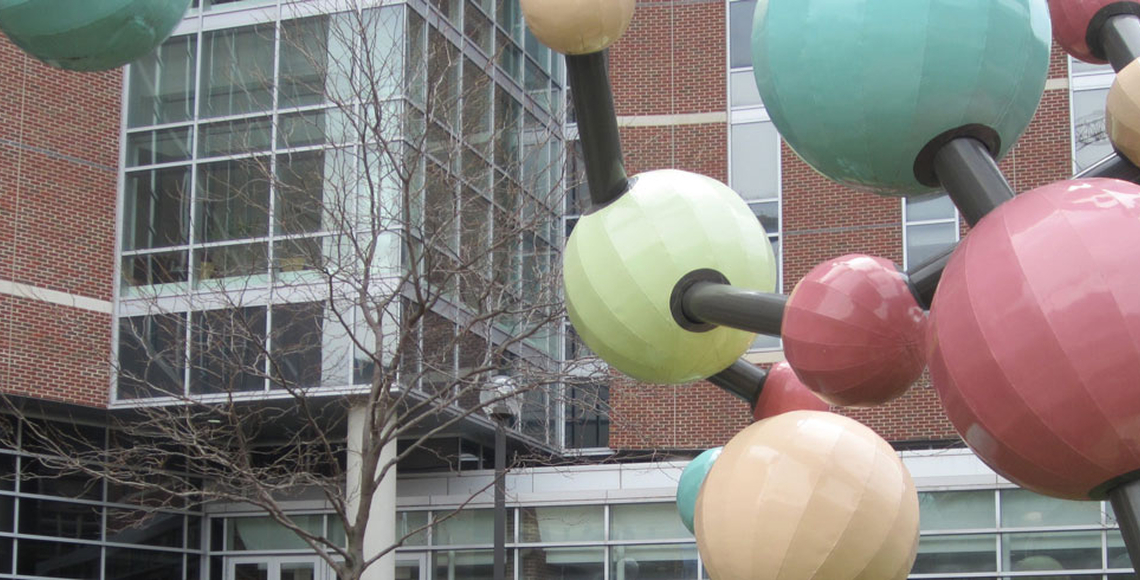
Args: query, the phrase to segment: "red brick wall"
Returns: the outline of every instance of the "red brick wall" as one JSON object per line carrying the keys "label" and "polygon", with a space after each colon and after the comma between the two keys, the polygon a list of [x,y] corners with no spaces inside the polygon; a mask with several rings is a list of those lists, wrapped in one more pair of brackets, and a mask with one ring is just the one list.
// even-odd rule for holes
{"label": "red brick wall", "polygon": [[[105,301],[112,299],[116,194],[122,72],[82,74],[54,70],[26,56],[0,36],[0,279]],[[0,294],[0,391],[31,395],[92,405],[104,405],[108,398],[111,316]]]}

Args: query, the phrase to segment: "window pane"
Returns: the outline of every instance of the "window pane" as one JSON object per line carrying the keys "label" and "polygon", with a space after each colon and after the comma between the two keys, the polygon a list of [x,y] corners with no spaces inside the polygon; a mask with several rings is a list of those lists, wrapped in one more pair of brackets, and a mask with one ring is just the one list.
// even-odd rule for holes
{"label": "window pane", "polygon": [[779,217],[779,201],[771,201],[769,202],[753,203],[749,204],[750,208],[757,217],[766,234],[779,234],[780,230]]}
{"label": "window pane", "polygon": [[198,199],[196,204],[198,241],[204,243],[265,236],[268,232],[268,205],[269,185],[267,163],[255,159],[213,163],[200,167],[198,181]]}
{"label": "window pane", "polygon": [[102,483],[99,479],[78,473],[66,472],[47,466],[40,459],[27,457],[21,460],[21,493],[92,500],[101,500],[103,496]]}
{"label": "window pane", "polygon": [[111,508],[107,508],[106,540],[110,542],[136,544],[176,548],[183,547],[183,533],[185,516],[178,514]]}
{"label": "window pane", "polygon": [[189,243],[190,205],[190,173],[187,167],[179,167],[131,173],[126,176],[124,208],[124,251],[182,245]]}
{"label": "window pane", "polygon": [[1001,518],[1003,527],[1033,527],[1089,524],[1095,525],[1100,523],[1101,514],[1099,502],[1077,501],[1068,501],[1047,497],[1022,489],[1001,490],[1002,517]]}
{"label": "window pane", "polygon": [[[330,219],[348,209],[347,204],[337,201],[339,197],[345,195],[345,191],[324,191],[336,189],[334,183],[327,180],[326,174],[337,174],[337,164],[343,164],[344,159],[322,150],[278,156],[277,172],[278,176],[274,225],[274,233],[292,235],[319,232],[322,228],[322,219],[326,213]],[[327,192],[328,206],[323,202]]]}
{"label": "window pane", "polygon": [[[410,533],[425,526],[428,522],[428,512],[424,511],[417,511],[415,512],[398,512],[396,518],[396,525],[397,527],[396,536],[397,541]],[[408,537],[404,542],[404,545],[409,545],[420,546],[427,545],[427,531],[425,530]]]}
{"label": "window pane", "polygon": [[104,578],[108,580],[133,580],[141,578],[162,579],[183,578],[182,561],[182,555],[177,553],[117,548],[108,548],[106,558],[106,570]]}
{"label": "window pane", "polygon": [[286,304],[274,306],[272,310],[272,361],[275,371],[272,377],[273,387],[300,388],[321,386],[322,357],[321,350],[323,336],[324,308],[322,303],[304,303],[302,304]]}
{"label": "window pane", "polygon": [[1072,111],[1074,126],[1074,138],[1075,159],[1078,170],[1084,169],[1113,152],[1105,130],[1104,110],[1108,89],[1075,91],[1072,94]]}
{"label": "window pane", "polygon": [[243,279],[253,276],[266,275],[268,271],[267,245],[262,243],[207,247],[194,251],[195,274],[198,286],[207,286],[226,279]]}
{"label": "window pane", "polygon": [[24,498],[19,500],[19,533],[26,534],[74,539],[96,540],[100,539],[102,507],[85,504]]}
{"label": "window pane", "polygon": [[742,0],[730,3],[730,29],[729,36],[730,66],[734,68],[752,66],[751,49],[751,40],[753,17],[756,5],[756,0]]}
{"label": "window pane", "polygon": [[572,507],[536,507],[522,508],[520,515],[520,524],[522,532],[521,542],[550,543],[589,541],[602,541],[604,537],[604,519],[602,506],[574,506]]}
{"label": "window pane", "polygon": [[[309,546],[295,533],[268,517],[244,517],[226,519],[226,549],[239,551],[256,550],[310,550]],[[323,528],[323,515],[295,515],[290,518],[294,524],[313,536],[321,536]]]}
{"label": "window pane", "polygon": [[923,492],[919,494],[920,516],[921,530],[936,530],[994,528],[996,524],[994,495],[992,491],[964,491],[960,492]]}
{"label": "window pane", "polygon": [[[436,518],[448,517],[435,525],[433,532],[433,545],[465,545],[492,544],[494,529],[494,512],[490,509],[465,509],[447,517],[447,512],[436,513]],[[507,536],[513,538],[513,531],[509,530]]]}
{"label": "window pane", "polygon": [[[528,548],[520,551],[521,567],[525,579],[562,580],[598,580],[604,576],[604,550],[600,548],[583,548]],[[634,578],[626,576],[627,580]]]}
{"label": "window pane", "polygon": [[906,199],[906,218],[908,222],[947,219],[954,219],[956,215],[955,206],[946,193],[940,193],[935,195]]}
{"label": "window pane", "polygon": [[779,145],[778,134],[772,122],[733,124],[731,130],[731,185],[745,200],[754,201],[778,198],[779,176]]}
{"label": "window pane", "polygon": [[981,535],[939,536],[921,536],[917,557],[911,574],[928,573],[956,573],[994,571],[997,565],[996,552],[996,538],[993,534]]}
{"label": "window pane", "polygon": [[189,273],[186,261],[187,252],[183,250],[172,252],[164,252],[127,256],[123,257],[121,274],[123,285],[128,288],[132,287],[161,285],[168,284],[179,284],[187,281]]}
{"label": "window pane", "polygon": [[256,307],[197,312],[193,314],[193,341],[191,347],[191,392],[199,394],[263,390],[265,373],[263,350],[265,346],[265,307]]}
{"label": "window pane", "polygon": [[682,545],[620,546],[611,547],[611,564],[610,577],[642,580],[672,580],[693,578],[697,577],[697,550],[694,544]]}
{"label": "window pane", "polygon": [[185,328],[183,315],[168,315],[146,316],[119,319],[119,371],[117,389],[117,399],[129,399],[183,394],[185,359]]}
{"label": "window pane", "polygon": [[181,161],[190,159],[192,154],[191,141],[191,130],[188,126],[179,128],[129,134],[127,140],[127,166],[146,165]]}
{"label": "window pane", "polygon": [[[493,550],[479,550],[477,551],[443,551],[435,552],[433,558],[434,578],[438,579],[487,580],[493,580]],[[506,558],[506,566],[505,577],[513,578],[514,558]]]}
{"label": "window pane", "polygon": [[1003,560],[1013,571],[1026,570],[1062,570],[1099,569],[1101,565],[1101,536],[1099,532],[1043,532],[1041,533],[1009,534],[1003,537]]}
{"label": "window pane", "polygon": [[672,503],[656,503],[652,504],[620,504],[611,506],[611,540],[635,540],[658,539],[691,538],[692,534],[685,528],[677,512],[676,505]]}
{"label": "window pane", "polygon": [[272,105],[271,91],[274,62],[274,28],[271,24],[262,26],[212,31],[203,34],[203,63],[201,79],[203,100],[201,115],[207,117],[231,115],[266,110]]}
{"label": "window pane", "polygon": [[70,578],[99,578],[101,565],[101,547],[92,545],[61,543],[24,539],[19,539],[16,571],[19,575]]}
{"label": "window pane", "polygon": [[751,70],[730,73],[731,106],[735,108],[761,105],[762,101],[758,91],[753,73]]}
{"label": "window pane", "polygon": [[907,253],[906,257],[908,266],[921,264],[956,242],[958,226],[952,222],[945,224],[931,224],[907,227],[906,249]]}
{"label": "window pane", "polygon": [[199,154],[204,157],[224,156],[250,152],[266,151],[270,148],[271,140],[271,119],[266,117],[259,118],[219,122],[201,126],[199,130]]}
{"label": "window pane", "polygon": [[328,61],[329,29],[329,20],[327,16],[316,17],[284,21],[281,28],[281,49],[279,67],[280,81],[278,107],[283,108],[316,104],[326,101],[325,80],[334,64]]}
{"label": "window pane", "polygon": [[[609,385],[570,385],[566,387],[567,393],[565,434],[567,447],[586,448],[608,447],[610,426],[608,401],[609,397]],[[580,356],[585,354],[571,353]]]}
{"label": "window pane", "polygon": [[192,119],[194,108],[194,88],[197,36],[190,35],[171,38],[153,52],[130,65],[128,112],[128,124],[132,127],[171,123]]}

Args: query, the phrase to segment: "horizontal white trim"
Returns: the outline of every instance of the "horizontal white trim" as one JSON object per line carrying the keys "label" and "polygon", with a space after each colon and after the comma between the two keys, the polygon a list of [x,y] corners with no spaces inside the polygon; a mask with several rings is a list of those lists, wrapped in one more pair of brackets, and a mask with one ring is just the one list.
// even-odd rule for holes
{"label": "horizontal white trim", "polygon": [[773,364],[785,361],[785,356],[783,350],[759,350],[746,353],[743,358],[748,362],[755,364]]}
{"label": "horizontal white trim", "polygon": [[5,280],[0,280],[0,294],[12,296],[62,306],[106,314],[113,314],[112,302],[33,286]]}
{"label": "horizontal white trim", "polygon": [[1044,90],[1067,90],[1069,87],[1069,79],[1066,77],[1061,77],[1057,78],[1051,78],[1046,81]]}
{"label": "horizontal white trim", "polygon": [[619,127],[647,127],[704,124],[727,123],[728,119],[728,113],[720,112],[662,115],[618,116],[617,121]]}

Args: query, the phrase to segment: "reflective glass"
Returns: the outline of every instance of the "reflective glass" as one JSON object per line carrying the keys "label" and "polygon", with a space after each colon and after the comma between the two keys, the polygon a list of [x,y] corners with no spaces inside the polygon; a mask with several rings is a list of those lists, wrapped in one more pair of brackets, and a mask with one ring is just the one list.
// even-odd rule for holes
{"label": "reflective glass", "polygon": [[184,249],[178,251],[142,254],[124,257],[121,270],[122,282],[126,288],[144,286],[155,286],[169,284],[176,284],[175,289],[182,289],[181,283],[188,281],[189,270],[187,266],[187,253]]}
{"label": "reflective glass", "polygon": [[677,514],[677,509],[675,503],[654,503],[650,504],[618,504],[610,507],[611,517],[610,540],[637,540],[691,538],[692,534],[686,529]]}
{"label": "reflective glass", "polygon": [[252,244],[235,244],[202,248],[194,251],[195,276],[197,287],[215,287],[229,279],[244,283],[254,276],[266,276],[268,269],[267,245],[262,242]]}
{"label": "reflective glass", "polygon": [[[226,549],[239,551],[256,550],[307,550],[311,548],[297,534],[268,517],[243,517],[226,519]],[[324,516],[318,515],[295,515],[290,518],[295,525],[311,535],[319,537],[323,534]]]}
{"label": "reflective glass", "polygon": [[907,227],[906,233],[907,266],[920,265],[957,241],[958,224],[954,223],[946,223],[944,224],[927,224]]}
{"label": "reflective glass", "polygon": [[127,167],[132,166],[168,163],[189,160],[192,155],[190,126],[170,129],[133,133],[127,136]]}
{"label": "reflective glass", "polygon": [[174,396],[183,395],[185,360],[185,317],[179,314],[122,318],[119,322],[119,362],[117,388],[117,395],[121,400],[147,397]]}
{"label": "reflective glass", "polygon": [[185,515],[162,512],[152,512],[114,508],[107,508],[106,540],[110,542],[136,544],[175,548],[182,548]]}
{"label": "reflective glass", "polygon": [[274,368],[272,379],[274,387],[279,388],[283,387],[292,389],[316,387],[322,385],[322,355],[324,308],[322,303],[285,304],[272,306],[271,362]]}
{"label": "reflective glass", "polygon": [[946,193],[939,193],[934,195],[915,198],[907,198],[906,203],[906,218],[908,222],[912,222],[932,220],[956,219],[956,208]]}
{"label": "reflective glass", "polygon": [[529,543],[556,543],[586,541],[604,541],[604,518],[602,506],[570,506],[568,507],[532,507],[522,508],[520,512],[521,541]]}
{"label": "reflective glass", "polygon": [[550,580],[598,580],[604,576],[605,554],[603,548],[580,547],[578,548],[526,548],[519,551],[524,578]]}
{"label": "reflective glass", "polygon": [[269,150],[271,144],[272,124],[270,117],[258,117],[258,118],[219,122],[215,123],[202,125],[199,129],[199,155],[203,157],[225,156],[251,152],[257,152]]}
{"label": "reflective glass", "polygon": [[191,369],[191,393],[201,394],[264,390],[265,371],[265,307],[254,307],[195,312],[192,319],[193,331],[190,353]]}
{"label": "reflective glass", "polygon": [[917,558],[911,572],[915,574],[928,573],[977,572],[993,571],[997,569],[997,549],[996,536],[992,534],[977,535],[931,536],[921,536],[919,545]]}
{"label": "reflective glass", "polygon": [[201,89],[202,101],[201,116],[208,117],[231,115],[267,110],[272,106],[272,93],[274,61],[274,25],[261,25],[254,27],[210,31],[203,34]]}
{"label": "reflective glass", "polygon": [[140,578],[164,579],[183,578],[182,564],[183,556],[179,553],[119,548],[107,548],[105,580],[134,580]]}
{"label": "reflective glass", "polygon": [[[440,521],[434,525],[432,536],[432,545],[477,545],[484,544],[489,545],[493,543],[494,525],[494,511],[490,509],[465,509],[452,514],[445,511],[435,513],[435,518]],[[513,510],[508,510],[507,525],[507,538],[514,538],[514,521]]]}
{"label": "reflective glass", "polygon": [[989,490],[981,491],[927,492],[919,492],[920,522],[921,530],[982,529],[996,527],[994,492]]}
{"label": "reflective glass", "polygon": [[751,39],[753,16],[756,6],[756,0],[742,0],[731,2],[729,6],[730,12],[729,17],[730,21],[729,41],[730,67],[735,68],[752,66],[751,47]]}
{"label": "reflective glass", "polygon": [[269,178],[267,160],[246,160],[226,161],[199,166],[196,208],[197,241],[204,243],[265,236],[268,232]]}
{"label": "reflective glass", "polygon": [[190,173],[187,167],[171,168],[129,173],[126,177],[124,191],[124,234],[123,251],[182,245],[189,243],[190,213]]}
{"label": "reflective glass", "polygon": [[1000,491],[1002,511],[1001,518],[1003,527],[1029,527],[1079,525],[1095,525],[1101,522],[1101,514],[1099,502],[1061,500],[1040,495],[1024,489],[1009,489]]}
{"label": "reflective glass", "polygon": [[735,108],[748,107],[761,105],[762,101],[756,85],[753,73],[750,69],[744,71],[734,72],[730,74],[730,92],[731,106]]}
{"label": "reflective glass", "polygon": [[759,122],[755,123],[733,124],[731,128],[731,185],[746,201],[754,201],[778,198],[780,174],[779,169],[779,142],[778,133],[771,122]]}
{"label": "reflective glass", "polygon": [[1012,571],[1029,570],[1066,570],[1101,569],[1101,534],[1097,532],[1039,532],[1037,533],[1011,534],[1003,536],[1003,565]]}
{"label": "reflective glass", "polygon": [[18,544],[17,563],[17,574],[27,576],[40,576],[62,578],[100,578],[102,548],[95,545],[63,543],[25,539],[20,539]]}
{"label": "reflective glass", "polygon": [[189,120],[194,115],[194,86],[197,45],[197,37],[193,35],[172,37],[154,51],[129,65],[129,79],[128,126],[133,127],[163,124]]}
{"label": "reflective glass", "polygon": [[697,550],[694,544],[682,545],[631,545],[611,547],[610,579],[641,580],[671,580],[695,578],[697,574]]}
{"label": "reflective glass", "polygon": [[[434,578],[438,579],[487,580],[493,580],[493,550],[486,550],[456,551],[450,550],[434,552],[433,557]],[[507,558],[505,578],[513,578],[513,558]]]}
{"label": "reflective glass", "polygon": [[425,511],[414,511],[412,512],[398,512],[396,516],[396,540],[408,536],[404,541],[404,545],[413,545],[418,546],[427,545],[427,529],[415,533],[411,533],[417,530],[423,528],[427,525],[429,513]]}
{"label": "reflective glass", "polygon": [[1105,121],[1104,110],[1108,89],[1074,91],[1072,95],[1073,137],[1076,164],[1078,170],[1086,168],[1113,152],[1105,130]]}
{"label": "reflective glass", "polygon": [[1107,530],[1107,567],[1111,569],[1132,568],[1132,562],[1125,546],[1123,538],[1119,530]]}

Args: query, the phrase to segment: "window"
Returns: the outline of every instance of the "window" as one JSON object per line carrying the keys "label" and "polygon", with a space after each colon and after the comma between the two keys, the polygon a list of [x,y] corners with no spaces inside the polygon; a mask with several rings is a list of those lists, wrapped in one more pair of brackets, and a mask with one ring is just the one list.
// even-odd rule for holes
{"label": "window", "polygon": [[1112,146],[1105,131],[1104,110],[1107,93],[1116,75],[1108,65],[1091,65],[1070,57],[1070,83],[1072,116],[1073,156],[1073,165],[1074,173],[1090,166],[1113,152]]}
{"label": "window", "polygon": [[610,415],[609,402],[609,386],[605,384],[588,384],[586,385],[568,385],[564,388],[566,393],[565,446],[571,448],[609,448]]}
{"label": "window", "polygon": [[942,193],[916,198],[906,198],[902,199],[904,222],[903,234],[904,246],[904,268],[910,268],[921,265],[958,241],[960,232],[958,212],[948,195]]}

